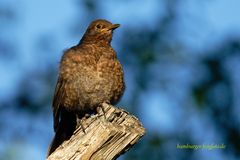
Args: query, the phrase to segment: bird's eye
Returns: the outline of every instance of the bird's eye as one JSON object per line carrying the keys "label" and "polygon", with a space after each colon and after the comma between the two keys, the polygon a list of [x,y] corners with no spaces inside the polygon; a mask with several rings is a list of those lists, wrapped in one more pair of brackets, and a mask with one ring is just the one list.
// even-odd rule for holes
{"label": "bird's eye", "polygon": [[101,25],[99,24],[95,26],[97,27],[95,28],[100,29],[101,27]]}

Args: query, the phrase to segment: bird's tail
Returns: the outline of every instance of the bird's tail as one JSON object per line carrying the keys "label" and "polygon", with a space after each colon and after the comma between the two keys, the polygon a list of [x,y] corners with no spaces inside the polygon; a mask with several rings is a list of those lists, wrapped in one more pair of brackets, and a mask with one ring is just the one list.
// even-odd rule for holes
{"label": "bird's tail", "polygon": [[76,127],[77,122],[76,121],[76,116],[75,114],[64,109],[61,110],[61,111],[59,127],[57,129],[54,137],[48,149],[47,156],[47,157],[52,153],[66,140],[70,139],[70,138],[73,134],[74,131]]}

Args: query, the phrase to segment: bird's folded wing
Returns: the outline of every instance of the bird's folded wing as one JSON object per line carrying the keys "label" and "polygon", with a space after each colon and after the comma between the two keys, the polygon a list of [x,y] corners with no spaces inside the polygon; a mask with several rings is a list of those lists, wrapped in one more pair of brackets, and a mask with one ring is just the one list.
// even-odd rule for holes
{"label": "bird's folded wing", "polygon": [[59,76],[55,90],[53,101],[52,107],[53,109],[53,115],[54,129],[55,133],[57,131],[59,124],[59,117],[61,108],[60,108],[62,104],[63,98],[65,94],[65,88],[64,90],[65,86],[64,88],[66,82],[60,77]]}

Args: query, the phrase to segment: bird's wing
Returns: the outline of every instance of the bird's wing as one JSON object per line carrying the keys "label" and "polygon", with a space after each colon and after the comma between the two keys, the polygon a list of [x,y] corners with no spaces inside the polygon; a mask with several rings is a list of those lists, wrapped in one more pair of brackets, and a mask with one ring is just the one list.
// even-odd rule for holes
{"label": "bird's wing", "polygon": [[59,77],[56,85],[53,101],[52,107],[53,109],[53,117],[54,127],[54,131],[56,132],[59,126],[60,116],[61,109],[61,105],[63,98],[65,94],[64,85],[65,87],[66,82],[60,77]]}

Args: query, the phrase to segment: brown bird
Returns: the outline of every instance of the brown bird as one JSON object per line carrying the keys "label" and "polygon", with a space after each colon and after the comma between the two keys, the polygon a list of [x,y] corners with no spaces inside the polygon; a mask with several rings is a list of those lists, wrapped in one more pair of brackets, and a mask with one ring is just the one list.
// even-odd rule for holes
{"label": "brown bird", "polygon": [[90,24],[78,45],[72,47],[66,51],[62,57],[60,65],[59,77],[57,82],[52,106],[53,110],[54,130],[56,133],[54,138],[49,148],[48,155],[49,155],[65,140],[70,138],[76,128],[77,122],[77,117],[82,117],[87,113],[96,111],[97,107],[100,107],[103,102],[114,104],[118,102],[123,94],[125,86],[124,83],[123,70],[121,65],[117,58],[116,53],[110,44],[112,39],[113,31],[121,25],[117,24],[113,24],[108,21],[101,19],[99,19],[94,21]]}

